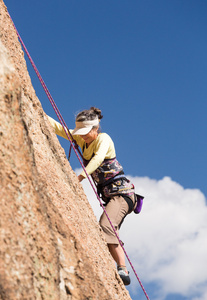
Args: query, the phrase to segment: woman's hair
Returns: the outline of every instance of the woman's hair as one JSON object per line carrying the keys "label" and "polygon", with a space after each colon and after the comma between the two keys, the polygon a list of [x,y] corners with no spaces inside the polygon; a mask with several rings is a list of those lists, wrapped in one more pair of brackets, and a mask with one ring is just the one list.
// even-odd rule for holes
{"label": "woman's hair", "polygon": [[89,121],[96,119],[98,116],[98,118],[100,121],[103,117],[101,113],[101,110],[95,107],[92,107],[88,110],[84,110],[79,113],[78,114],[76,117],[76,122]]}

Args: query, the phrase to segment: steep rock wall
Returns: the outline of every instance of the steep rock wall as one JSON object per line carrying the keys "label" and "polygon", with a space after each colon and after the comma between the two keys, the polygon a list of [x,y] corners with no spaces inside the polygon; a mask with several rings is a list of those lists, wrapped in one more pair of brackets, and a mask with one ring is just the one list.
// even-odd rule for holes
{"label": "steep rock wall", "polygon": [[32,86],[21,47],[3,1],[0,0],[0,299],[89,299],[99,299],[103,300],[116,299],[131,299],[116,271],[114,263],[108,251],[103,235],[83,190],[69,164],[55,134],[51,127]]}

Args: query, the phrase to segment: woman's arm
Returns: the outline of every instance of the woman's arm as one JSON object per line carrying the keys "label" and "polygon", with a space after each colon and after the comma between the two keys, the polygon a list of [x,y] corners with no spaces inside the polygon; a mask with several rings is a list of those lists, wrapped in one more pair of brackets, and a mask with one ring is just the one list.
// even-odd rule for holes
{"label": "woman's arm", "polygon": [[[88,164],[85,169],[86,169],[87,174],[91,175],[102,163],[106,158],[113,158],[116,156],[113,142],[110,137],[106,134],[100,134],[100,136],[95,140],[94,155]],[[82,171],[81,175],[80,173],[82,179],[87,177],[84,171]]]}
{"label": "woman's arm", "polygon": [[60,123],[56,121],[52,118],[48,116],[48,118],[50,122],[50,123],[55,130],[55,133],[60,136],[66,139],[68,139],[68,138],[63,127]]}
{"label": "woman's arm", "polygon": [[81,182],[85,177],[84,176],[80,174],[78,177],[79,182]]}
{"label": "woman's arm", "polygon": [[[106,134],[100,134],[96,141],[95,139],[94,155],[93,157],[88,164],[85,169],[86,169],[87,174],[91,175],[101,164],[105,158],[113,158],[116,156],[113,142],[110,137]],[[68,139],[67,135],[66,135],[65,131],[60,123],[56,121],[52,118],[48,116],[50,122],[55,131],[56,134],[66,139]],[[82,148],[84,141],[83,139],[76,135],[72,136],[76,141],[78,145]],[[78,177],[79,182],[80,182],[85,178],[87,177],[84,171],[84,169],[81,174]],[[108,155],[107,157],[105,156]]]}
{"label": "woman's arm", "polygon": [[[49,118],[50,123],[55,130],[55,133],[60,136],[68,140],[68,138],[65,131],[63,127],[60,123],[56,121],[52,118],[48,116],[48,120]],[[77,135],[73,135],[73,138],[81,148],[82,148],[84,141],[81,137]],[[72,131],[74,130],[70,129],[70,133],[72,133]]]}

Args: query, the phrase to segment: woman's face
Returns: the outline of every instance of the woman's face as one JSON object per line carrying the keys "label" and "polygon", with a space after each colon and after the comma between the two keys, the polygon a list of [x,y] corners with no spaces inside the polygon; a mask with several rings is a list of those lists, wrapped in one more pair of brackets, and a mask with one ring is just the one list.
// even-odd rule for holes
{"label": "woman's face", "polygon": [[98,128],[92,128],[90,132],[89,133],[85,135],[81,135],[82,139],[83,138],[87,145],[89,145],[97,138],[98,134]]}

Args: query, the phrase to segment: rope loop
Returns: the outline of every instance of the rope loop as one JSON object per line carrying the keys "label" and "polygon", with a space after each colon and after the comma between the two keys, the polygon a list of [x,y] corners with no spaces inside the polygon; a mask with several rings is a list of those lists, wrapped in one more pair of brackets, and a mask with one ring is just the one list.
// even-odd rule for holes
{"label": "rope loop", "polygon": [[[72,147],[72,143],[71,143],[69,148],[68,161],[70,161]],[[76,141],[74,140],[73,139],[74,146],[76,150],[79,150],[79,147]],[[82,154],[81,155],[82,157]]]}

